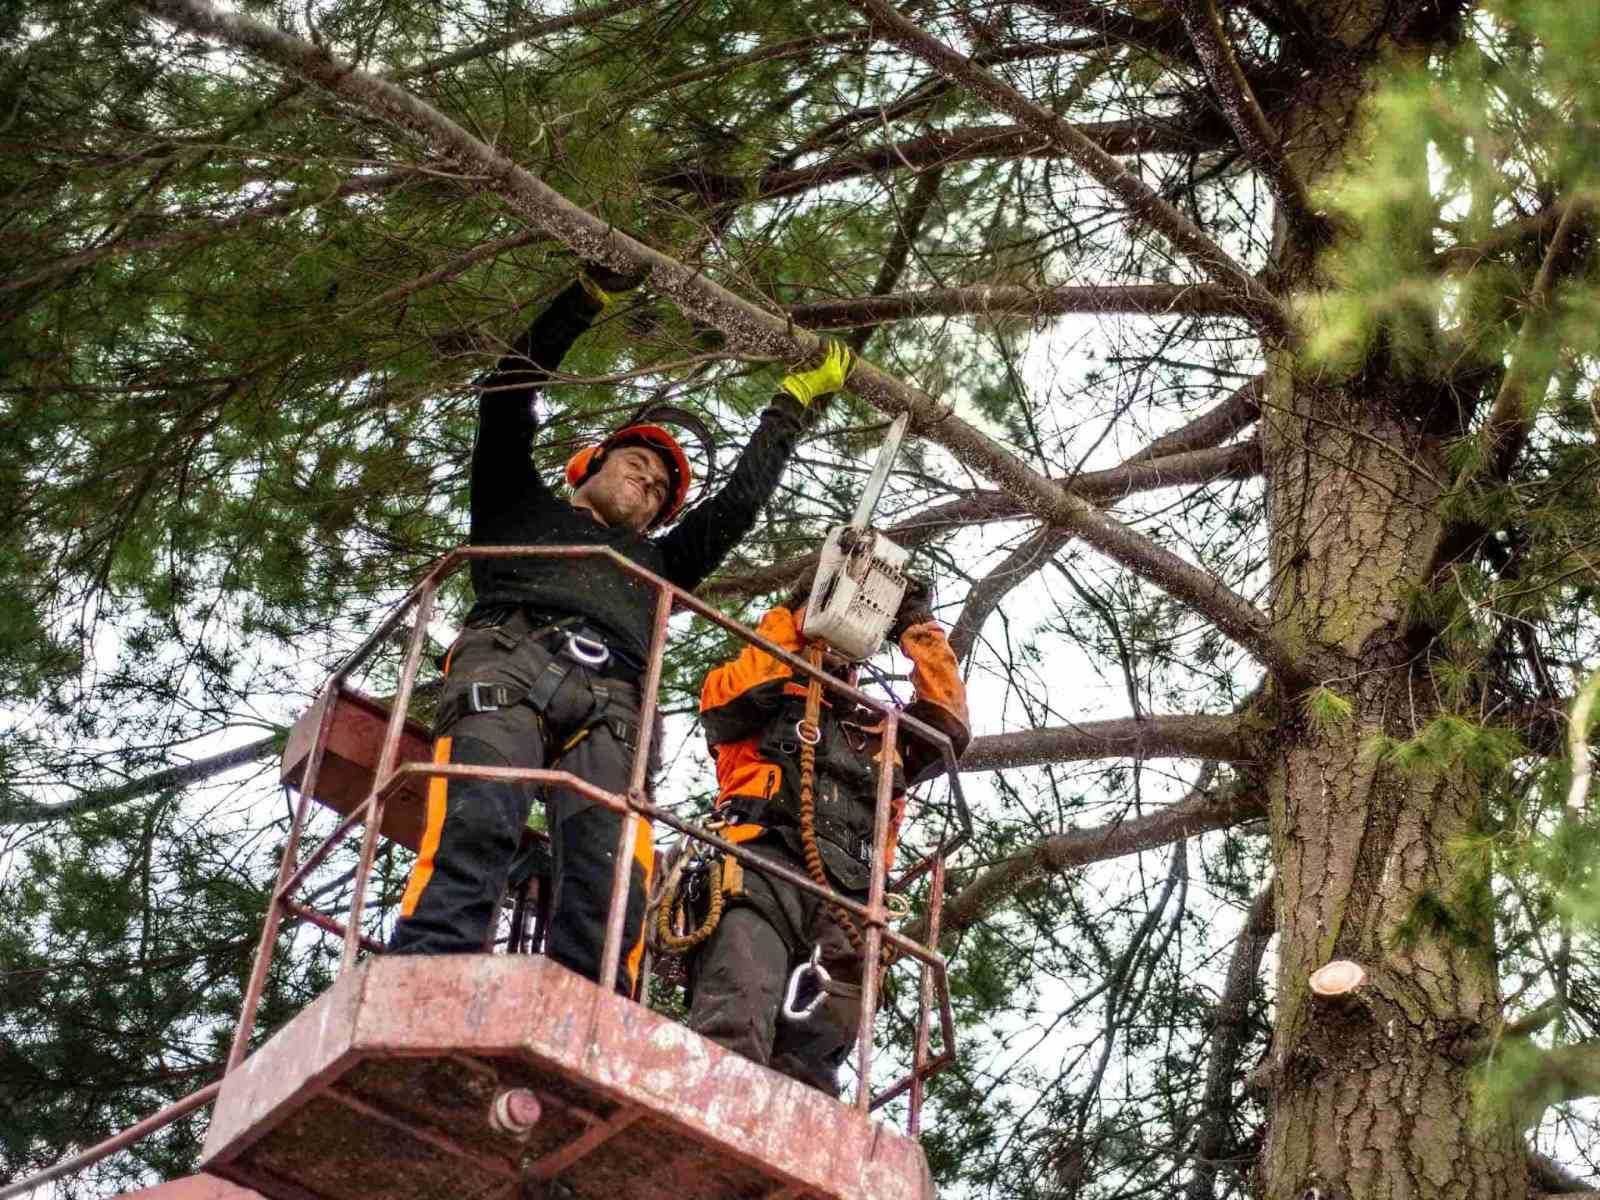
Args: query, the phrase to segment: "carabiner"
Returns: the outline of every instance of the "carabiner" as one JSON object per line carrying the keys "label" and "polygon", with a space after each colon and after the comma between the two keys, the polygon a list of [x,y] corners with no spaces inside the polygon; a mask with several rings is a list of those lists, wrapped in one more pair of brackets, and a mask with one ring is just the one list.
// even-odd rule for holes
{"label": "carabiner", "polygon": [[599,668],[608,663],[611,657],[611,651],[603,642],[575,633],[568,633],[562,652],[568,657],[581,665],[591,668]]}
{"label": "carabiner", "polygon": [[[796,967],[790,976],[782,1005],[781,1014],[786,1020],[797,1023],[807,1021],[827,997],[832,975],[820,964],[820,945],[815,945],[808,962]],[[803,1008],[797,1007],[801,980],[808,972],[816,978],[817,993]]]}

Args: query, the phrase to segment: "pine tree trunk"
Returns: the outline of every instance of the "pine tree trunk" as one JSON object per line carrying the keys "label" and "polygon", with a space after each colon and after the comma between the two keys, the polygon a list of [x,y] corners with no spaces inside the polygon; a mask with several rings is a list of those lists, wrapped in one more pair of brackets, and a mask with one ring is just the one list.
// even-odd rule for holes
{"label": "pine tree trunk", "polygon": [[[1429,385],[1401,378],[1378,358],[1353,380],[1330,383],[1293,370],[1286,358],[1274,365],[1262,423],[1272,547],[1272,612],[1277,628],[1317,662],[1319,678],[1355,706],[1349,721],[1316,724],[1296,702],[1284,701],[1270,796],[1280,938],[1275,1035],[1260,1077],[1271,1091],[1268,1136],[1258,1165],[1260,1194],[1270,1200],[1500,1200],[1528,1195],[1524,1152],[1510,1120],[1488,1119],[1474,1107],[1469,1046],[1497,1023],[1499,998],[1490,928],[1470,922],[1448,930],[1419,917],[1435,902],[1456,908],[1476,895],[1477,882],[1454,851],[1456,840],[1478,829],[1481,799],[1472,777],[1456,763],[1417,773],[1377,763],[1369,749],[1375,734],[1408,739],[1440,711],[1422,647],[1407,641],[1411,599],[1425,580],[1439,529],[1439,493],[1449,471]],[[1358,105],[1372,78],[1330,71],[1320,96],[1298,108],[1298,127],[1285,131],[1299,172],[1313,186],[1326,180],[1359,145]],[[1390,5],[1336,1],[1313,6],[1348,47],[1395,19]],[[1366,971],[1366,982],[1341,999],[1314,996],[1308,976],[1335,959],[1354,961]],[[1277,266],[1295,291],[1316,286],[1316,253],[1284,233]]]}

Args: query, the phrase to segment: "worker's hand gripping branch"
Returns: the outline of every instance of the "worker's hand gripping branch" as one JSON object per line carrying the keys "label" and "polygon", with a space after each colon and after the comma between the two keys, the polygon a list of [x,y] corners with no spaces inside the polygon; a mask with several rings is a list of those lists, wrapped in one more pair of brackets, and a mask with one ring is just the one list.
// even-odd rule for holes
{"label": "worker's hand gripping branch", "polygon": [[792,373],[784,377],[780,386],[804,407],[809,407],[814,401],[839,391],[847,381],[856,361],[855,354],[842,342],[828,338],[825,342],[825,355],[821,365],[807,371]]}
{"label": "worker's hand gripping branch", "polygon": [[580,269],[578,280],[586,295],[603,311],[615,304],[621,294],[639,287],[645,277],[639,272],[628,273],[618,272],[597,263],[585,262]]}

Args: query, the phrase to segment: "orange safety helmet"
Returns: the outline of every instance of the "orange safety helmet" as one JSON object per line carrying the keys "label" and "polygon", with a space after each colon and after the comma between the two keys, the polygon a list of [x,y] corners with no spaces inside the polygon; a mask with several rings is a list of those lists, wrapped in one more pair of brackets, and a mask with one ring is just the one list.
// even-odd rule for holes
{"label": "orange safety helmet", "polygon": [[667,467],[670,490],[659,511],[646,529],[653,529],[672,519],[683,505],[692,484],[692,472],[688,459],[678,441],[662,426],[651,424],[634,424],[619,429],[598,444],[579,451],[568,460],[565,469],[565,477],[568,484],[576,490],[599,469],[607,452],[616,447],[627,445],[640,445],[656,451]]}

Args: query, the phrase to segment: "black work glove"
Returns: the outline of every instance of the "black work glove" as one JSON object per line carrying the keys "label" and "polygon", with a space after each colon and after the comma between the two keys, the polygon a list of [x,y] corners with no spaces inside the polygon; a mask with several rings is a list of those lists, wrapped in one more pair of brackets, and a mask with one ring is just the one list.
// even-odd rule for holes
{"label": "black work glove", "polygon": [[897,645],[909,627],[935,619],[932,612],[933,595],[930,585],[923,579],[911,575],[905,593],[888,632],[889,639]]}

